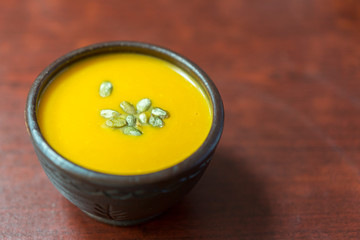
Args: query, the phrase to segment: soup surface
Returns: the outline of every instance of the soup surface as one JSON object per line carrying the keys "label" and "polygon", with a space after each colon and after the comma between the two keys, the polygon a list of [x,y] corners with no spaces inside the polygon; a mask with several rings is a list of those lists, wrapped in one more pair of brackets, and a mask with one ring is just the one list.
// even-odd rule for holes
{"label": "soup surface", "polygon": [[[145,55],[126,53],[106,54],[93,57],[77,62],[58,74],[52,82],[47,86],[40,99],[37,116],[42,134],[55,151],[70,161],[90,170],[111,174],[129,175],[150,173],[170,167],[182,161],[198,149],[208,135],[212,121],[212,111],[208,101],[201,89],[189,75],[177,67],[165,61]],[[105,127],[106,119],[99,114],[102,109],[111,109],[123,113],[120,104],[123,100],[135,104],[143,98],[151,99],[153,107],[159,107],[168,111],[170,117],[164,120],[165,125],[161,128],[144,125],[140,127],[143,134],[139,136],[133,136],[125,135],[120,129]],[[111,81],[113,88],[109,97],[100,97],[99,88],[103,81]]]}

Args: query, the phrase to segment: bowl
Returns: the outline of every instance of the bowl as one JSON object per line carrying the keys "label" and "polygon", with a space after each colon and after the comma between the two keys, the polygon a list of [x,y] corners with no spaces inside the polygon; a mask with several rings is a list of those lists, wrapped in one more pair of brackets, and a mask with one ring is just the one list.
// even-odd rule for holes
{"label": "bowl", "polygon": [[[29,92],[26,104],[25,115],[27,129],[37,156],[41,165],[49,179],[61,194],[85,213],[96,220],[113,225],[125,226],[138,224],[151,219],[161,214],[180,200],[191,190],[201,177],[210,162],[222,134],[224,122],[224,111],[221,96],[211,79],[196,65],[184,57],[170,50],[150,44],[137,42],[114,41],[116,42],[105,42],[92,45],[75,50],[61,57],[48,66],[35,80]],[[213,111],[213,117],[210,132],[201,146],[190,156],[174,166],[157,172],[139,175],[115,175],[98,172],[87,169],[73,163],[62,156],[51,147],[44,138],[40,130],[37,120],[37,111],[40,97],[42,93],[55,76],[65,68],[78,61],[92,56],[109,53],[139,53],[159,58],[169,62],[182,69],[195,79],[205,92]]]}

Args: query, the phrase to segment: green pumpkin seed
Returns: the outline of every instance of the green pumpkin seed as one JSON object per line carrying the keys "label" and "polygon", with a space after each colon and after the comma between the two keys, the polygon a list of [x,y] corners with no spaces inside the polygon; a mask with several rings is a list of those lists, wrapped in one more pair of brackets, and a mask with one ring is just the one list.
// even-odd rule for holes
{"label": "green pumpkin seed", "polygon": [[128,126],[135,126],[136,122],[136,118],[132,115],[128,115],[126,118],[126,123],[127,121]]}
{"label": "green pumpkin seed", "polygon": [[120,103],[120,107],[121,107],[123,111],[129,114],[135,114],[136,112],[135,107],[130,103],[126,101],[124,101]]}
{"label": "green pumpkin seed", "polygon": [[154,126],[155,122],[155,118],[152,114],[149,119],[149,124],[153,126]]}
{"label": "green pumpkin seed", "polygon": [[141,124],[146,124],[147,122],[147,115],[145,113],[141,113],[141,115],[140,113],[138,117]]}
{"label": "green pumpkin seed", "polygon": [[127,135],[138,136],[142,135],[142,132],[136,128],[135,127],[127,126],[123,128],[122,129],[123,133]]}
{"label": "green pumpkin seed", "polygon": [[145,98],[141,100],[137,103],[136,107],[137,109],[138,114],[139,113],[141,113],[146,111],[150,108],[151,104],[151,100],[147,98]]}
{"label": "green pumpkin seed", "polygon": [[114,119],[110,119],[105,122],[106,126],[114,128],[120,128],[126,125],[127,124],[126,120],[125,120],[121,118],[116,118]]}
{"label": "green pumpkin seed", "polygon": [[120,115],[120,113],[116,111],[108,109],[103,109],[105,110],[101,110],[100,113],[101,116],[107,119],[119,117]]}
{"label": "green pumpkin seed", "polygon": [[103,81],[100,86],[99,93],[101,97],[106,97],[110,96],[111,93],[113,89],[112,83],[108,81]]}
{"label": "green pumpkin seed", "polygon": [[163,120],[159,117],[155,119],[155,125],[154,123],[155,126],[160,128],[164,127],[165,124]]}
{"label": "green pumpkin seed", "polygon": [[149,124],[153,126],[154,127],[158,127],[160,128],[164,126],[165,125],[162,119],[159,117],[151,115],[149,119]]}
{"label": "green pumpkin seed", "polygon": [[151,112],[151,114],[162,119],[168,118],[169,117],[169,113],[166,111],[160,108],[156,107],[157,108],[153,108]]}

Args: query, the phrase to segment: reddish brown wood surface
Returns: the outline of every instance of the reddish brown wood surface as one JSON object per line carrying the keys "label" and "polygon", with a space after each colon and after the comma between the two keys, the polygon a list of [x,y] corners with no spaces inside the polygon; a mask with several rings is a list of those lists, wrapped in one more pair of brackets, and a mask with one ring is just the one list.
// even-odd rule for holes
{"label": "reddish brown wood surface", "polygon": [[[360,239],[360,2],[356,0],[284,0],[165,1],[120,1],[116,0],[92,1],[81,0],[71,1],[51,0],[45,1],[0,0],[0,239]],[[155,220],[138,226],[124,228],[110,226],[97,222],[86,216],[59,194],[46,177],[38,162],[25,128],[23,113],[28,90],[36,76],[53,60],[73,49],[97,42],[111,40],[136,40],[161,45],[183,54],[198,64],[209,74],[220,90],[225,104],[226,124],[221,142],[212,163],[198,185],[183,201]]]}

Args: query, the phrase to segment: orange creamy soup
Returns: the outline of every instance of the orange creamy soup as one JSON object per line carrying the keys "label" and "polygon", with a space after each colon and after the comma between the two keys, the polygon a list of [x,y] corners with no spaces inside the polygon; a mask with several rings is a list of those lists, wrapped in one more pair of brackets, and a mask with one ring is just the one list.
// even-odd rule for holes
{"label": "orange creamy soup", "polygon": [[[151,173],[173,166],[187,158],[199,148],[208,135],[212,122],[212,112],[211,107],[203,91],[187,73],[172,64],[157,58],[139,54],[125,53],[105,54],[85,59],[73,64],[57,75],[51,84],[46,88],[41,97],[37,116],[42,134],[53,149],[68,160],[85,168],[99,172],[110,174],[130,175]],[[136,107],[137,103],[144,98],[148,99],[152,102],[148,110],[144,112],[147,118],[145,123],[141,123],[138,118],[141,113],[137,110],[133,115],[136,121],[134,127],[139,131],[141,135],[124,134],[129,114],[121,108],[120,103],[126,101]],[[122,127],[110,126],[112,119],[103,117],[102,110],[109,110],[116,111],[122,118],[126,125]],[[168,115],[160,118],[164,125],[155,127],[149,123],[153,108],[158,108],[165,110]],[[111,83],[111,93],[105,97],[100,95],[100,87],[104,81]]]}

